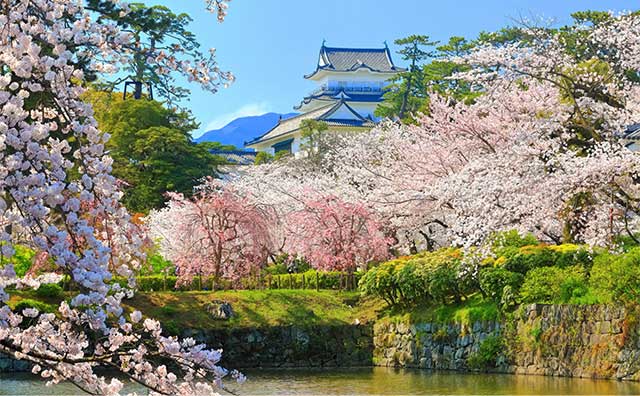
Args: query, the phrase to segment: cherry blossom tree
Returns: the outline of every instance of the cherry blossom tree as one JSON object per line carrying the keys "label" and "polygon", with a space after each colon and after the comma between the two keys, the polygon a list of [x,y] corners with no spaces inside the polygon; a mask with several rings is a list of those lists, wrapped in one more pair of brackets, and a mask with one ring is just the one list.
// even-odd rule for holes
{"label": "cherry blossom tree", "polygon": [[212,276],[216,282],[224,278],[238,284],[242,278],[257,271],[264,266],[271,248],[268,217],[266,213],[249,203],[247,199],[239,196],[229,189],[221,189],[218,183],[210,180],[193,199],[187,199],[178,194],[172,194],[171,199],[166,208],[151,213],[147,221],[152,237],[158,241],[161,253],[176,265],[180,283],[191,283],[195,277]]}
{"label": "cherry blossom tree", "polygon": [[[126,377],[149,388],[152,394],[182,395],[216,394],[227,371],[217,365],[222,352],[209,349],[191,339],[181,340],[163,335],[159,322],[143,316],[137,311],[127,315],[120,303],[133,292],[110,281],[115,274],[128,277],[133,286],[133,273],[144,258],[141,247],[144,241],[131,231],[130,216],[119,203],[121,195],[110,172],[111,160],[104,151],[104,143],[109,138],[97,129],[91,107],[80,100],[86,69],[99,73],[115,70],[120,59],[119,48],[131,38],[113,25],[95,22],[80,2],[68,0],[1,0],[0,5],[0,190],[0,256],[10,259],[17,243],[25,243],[47,255],[59,270],[68,276],[78,292],[68,301],[61,302],[57,314],[40,312],[33,308],[14,313],[7,304],[12,287],[37,287],[40,282],[57,282],[60,276],[41,276],[37,278],[18,278],[10,264],[0,268],[0,353],[33,363],[33,372],[47,379],[52,384],[68,380],[89,394],[117,395],[122,392],[124,383],[114,377],[93,372],[98,367],[116,370]],[[102,230],[94,228],[91,219],[102,219]],[[107,239],[102,234],[108,230],[113,230]]]}
{"label": "cherry blossom tree", "polygon": [[259,166],[233,182],[239,190],[250,191],[263,205],[273,205],[278,213],[294,213],[304,206],[305,187],[350,202],[358,202],[373,210],[387,230],[393,230],[398,246],[411,251],[415,244],[423,248],[451,245],[473,246],[498,230],[513,229],[533,233],[542,240],[556,243],[568,241],[610,246],[623,233],[633,236],[638,229],[638,154],[625,148],[617,137],[627,126],[640,121],[638,72],[640,41],[640,16],[631,14],[614,16],[594,26],[577,25],[562,31],[580,34],[579,49],[563,35],[536,28],[522,28],[523,40],[479,46],[466,55],[452,60],[467,70],[452,77],[463,81],[477,93],[472,104],[431,93],[428,114],[416,115],[416,126],[384,122],[369,132],[356,134],[326,133],[333,136],[332,147],[319,161],[291,160]]}
{"label": "cherry blossom tree", "polygon": [[390,238],[385,236],[380,223],[375,219],[375,215],[363,205],[345,202],[335,196],[322,196],[304,200],[304,208],[291,214],[288,220],[291,235],[287,242],[289,251],[305,257],[313,267],[324,270],[333,270],[353,272],[358,268],[363,268],[370,262],[383,260],[389,257]]}

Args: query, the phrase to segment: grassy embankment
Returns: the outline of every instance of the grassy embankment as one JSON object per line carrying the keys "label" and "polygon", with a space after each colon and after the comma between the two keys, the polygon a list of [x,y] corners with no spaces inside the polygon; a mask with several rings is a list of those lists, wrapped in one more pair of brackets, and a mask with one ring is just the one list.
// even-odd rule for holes
{"label": "grassy embankment", "polygon": [[[345,292],[326,290],[244,290],[240,291],[198,292],[139,292],[133,298],[124,302],[127,311],[140,310],[146,316],[158,319],[171,333],[176,333],[184,329],[204,329],[257,327],[291,325],[303,326],[352,324],[357,320],[361,323],[369,323],[380,319],[443,322],[471,322],[475,320],[488,320],[497,317],[497,310],[495,305],[474,297],[458,305],[412,307],[412,309],[388,308],[384,302],[375,298],[362,298],[358,292]],[[32,291],[16,291],[11,293],[10,307],[15,308],[20,302],[30,304],[37,301],[41,310],[54,312],[61,298],[49,298],[39,297]],[[213,320],[205,307],[212,301],[225,301],[230,303],[236,315],[229,320]]]}

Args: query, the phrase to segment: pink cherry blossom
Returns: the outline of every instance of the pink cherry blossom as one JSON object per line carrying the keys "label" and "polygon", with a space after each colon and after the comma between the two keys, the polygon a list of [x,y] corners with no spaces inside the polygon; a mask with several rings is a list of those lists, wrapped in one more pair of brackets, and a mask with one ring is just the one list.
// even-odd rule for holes
{"label": "pink cherry blossom", "polygon": [[193,199],[187,199],[178,194],[172,194],[171,199],[166,208],[149,214],[148,224],[152,237],[159,242],[161,253],[176,264],[180,284],[193,281],[194,277],[210,276],[217,280],[225,278],[237,284],[241,278],[252,273],[266,265],[267,256],[271,249],[268,217],[266,213],[250,203],[248,199],[241,197],[229,188],[222,188],[215,182],[209,181]]}

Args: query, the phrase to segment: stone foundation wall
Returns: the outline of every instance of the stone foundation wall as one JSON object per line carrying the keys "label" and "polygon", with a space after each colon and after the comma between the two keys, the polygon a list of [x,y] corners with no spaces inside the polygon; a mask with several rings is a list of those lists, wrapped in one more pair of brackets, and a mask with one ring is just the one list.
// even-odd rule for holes
{"label": "stone foundation wall", "polygon": [[221,364],[225,367],[238,368],[269,367],[342,367],[371,366],[373,350],[373,326],[357,325],[345,325],[341,326],[320,326],[308,328],[290,326],[248,329],[240,329],[209,331],[190,331],[184,334],[206,344],[210,347],[223,349],[223,355]]}
{"label": "stone foundation wall", "polygon": [[640,345],[638,339],[639,326],[634,319],[635,315],[620,307],[610,306],[530,305],[520,309],[513,319],[513,324],[505,334],[508,343],[513,372],[520,374],[530,374],[598,378],[609,378],[637,380],[640,376]]}
{"label": "stone foundation wall", "polygon": [[640,327],[634,312],[629,312],[623,307],[605,306],[538,305],[522,306],[513,314],[499,322],[476,322],[470,325],[419,323],[378,323],[374,328],[374,363],[381,366],[412,367],[446,370],[469,370],[469,358],[479,351],[481,345],[488,337],[499,336],[503,342],[503,351],[495,356],[495,364],[483,369],[489,371],[522,374],[634,380],[640,380]]}
{"label": "stone foundation wall", "polygon": [[[238,369],[264,367],[262,368],[323,367],[349,367],[372,366],[373,342],[373,327],[369,325],[345,325],[343,326],[320,326],[309,328],[302,328],[291,326],[220,330],[189,330],[180,336],[185,337],[192,337],[198,342],[205,342],[210,348],[223,349],[221,365],[228,368]],[[0,355],[0,372],[14,372],[31,371],[31,364]]]}
{"label": "stone foundation wall", "polygon": [[[381,366],[421,368],[439,370],[468,370],[467,359],[474,353],[478,352],[480,346],[488,337],[500,334],[501,326],[499,322],[476,322],[469,326],[457,324],[409,323],[389,323],[382,322],[374,325],[374,363]],[[503,372],[507,369],[503,358],[500,365]]]}
{"label": "stone foundation wall", "polygon": [[[640,379],[640,314],[621,307],[609,306],[530,305],[523,307],[499,321],[464,324],[404,323],[377,322],[375,326],[365,325],[322,326],[306,328],[288,326],[251,329],[206,330],[191,330],[181,335],[223,350],[223,366],[233,368],[274,367],[314,367],[385,366],[464,371],[470,370],[469,358],[476,355],[488,338],[500,337],[502,346],[488,367],[481,368],[487,371],[521,374],[636,380]],[[29,371],[29,363],[0,356],[0,372]]]}
{"label": "stone foundation wall", "polygon": [[30,363],[25,361],[20,360],[16,360],[10,357],[0,354],[0,373],[13,372],[30,372],[32,367]]}

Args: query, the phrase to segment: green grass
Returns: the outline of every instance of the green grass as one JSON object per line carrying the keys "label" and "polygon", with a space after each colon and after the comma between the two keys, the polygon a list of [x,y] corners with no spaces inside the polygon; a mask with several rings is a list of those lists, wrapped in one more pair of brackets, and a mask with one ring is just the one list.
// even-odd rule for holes
{"label": "green grass", "polygon": [[[486,321],[498,318],[498,310],[495,303],[482,300],[480,295],[474,295],[459,305],[421,306],[406,309],[392,308],[385,308],[385,304],[379,299],[361,297],[358,292],[345,292],[329,290],[243,290],[209,292],[205,291],[177,292],[138,292],[132,299],[123,301],[126,311],[140,310],[146,316],[158,319],[171,333],[177,333],[184,329],[223,329],[295,325],[300,326],[353,324],[356,319],[361,323],[369,323],[379,320],[446,323],[450,322],[470,324],[477,320]],[[9,305],[13,308],[21,301],[28,299],[41,301],[54,311],[61,298],[40,298],[32,291],[12,291]],[[230,320],[214,320],[206,310],[206,305],[213,301],[225,301],[231,304],[235,314]],[[69,293],[65,293],[65,298],[71,297]]]}
{"label": "green grass", "polygon": [[384,312],[386,319],[391,321],[398,322],[402,321],[415,323],[422,322],[471,324],[476,321],[489,321],[496,320],[499,315],[499,311],[495,302],[487,300],[483,300],[479,294],[474,294],[460,304],[440,305],[428,305],[418,306],[408,309],[389,309]]}
{"label": "green grass", "polygon": [[[300,290],[244,290],[240,291],[197,292],[159,292],[137,293],[133,299],[125,301],[127,308],[140,310],[146,315],[157,319],[163,324],[168,323],[173,329],[192,328],[202,329],[215,328],[233,328],[290,325],[306,326],[317,325],[336,325],[353,323],[357,319],[362,322],[375,320],[376,310],[382,304],[371,300],[358,304],[360,299],[359,294],[355,292]],[[229,302],[236,315],[229,320],[214,320],[206,310],[207,304],[215,300]]]}

